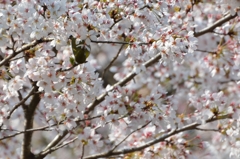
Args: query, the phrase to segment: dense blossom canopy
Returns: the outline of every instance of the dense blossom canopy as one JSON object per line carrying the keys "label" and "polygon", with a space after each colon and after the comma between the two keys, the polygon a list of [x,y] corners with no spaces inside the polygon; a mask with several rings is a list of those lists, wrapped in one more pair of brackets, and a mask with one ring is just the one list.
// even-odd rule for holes
{"label": "dense blossom canopy", "polygon": [[[0,0],[0,158],[38,159],[43,158],[141,158],[145,159],[152,158],[220,158],[224,159],[240,157],[240,84],[240,0],[235,0]],[[75,37],[78,44],[81,40],[82,47],[88,46],[91,53],[85,63],[78,64],[73,62],[74,56],[69,37]]]}

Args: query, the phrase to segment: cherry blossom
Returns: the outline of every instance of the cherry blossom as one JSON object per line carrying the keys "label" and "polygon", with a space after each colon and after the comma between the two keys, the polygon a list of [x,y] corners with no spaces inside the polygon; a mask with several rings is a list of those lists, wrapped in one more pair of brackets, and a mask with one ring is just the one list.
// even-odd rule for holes
{"label": "cherry blossom", "polygon": [[[239,0],[201,0],[168,0],[164,1],[148,0],[91,0],[87,1],[73,0],[34,0],[11,1],[3,0],[0,3],[0,142],[0,158],[87,158],[225,158],[239,158],[239,93],[240,89],[239,82],[240,77],[239,68],[239,36],[239,17],[240,9]],[[84,41],[91,51],[86,63],[80,64],[74,63],[74,55],[69,41],[70,36],[76,37],[77,42]]]}

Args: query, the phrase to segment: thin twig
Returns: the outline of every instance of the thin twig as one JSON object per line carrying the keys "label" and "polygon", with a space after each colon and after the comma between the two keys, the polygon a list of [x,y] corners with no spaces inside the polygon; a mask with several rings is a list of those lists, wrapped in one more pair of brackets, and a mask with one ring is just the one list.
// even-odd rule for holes
{"label": "thin twig", "polygon": [[[111,123],[113,121],[111,120],[110,120],[106,122],[105,121],[104,126],[105,126]],[[124,115],[116,119],[118,121],[126,117],[126,115]],[[94,128],[96,130],[102,127],[101,125],[98,126]]]}
{"label": "thin twig", "polygon": [[[45,154],[43,153],[46,152],[50,149],[57,145],[68,133],[68,130],[67,129],[63,131],[62,134],[58,134],[46,147],[45,149],[38,154],[39,158],[42,158],[39,156],[45,156],[41,154]],[[90,120],[101,117],[100,115],[90,118],[84,119],[79,120],[81,119],[79,119],[74,122],[80,122],[88,120]],[[51,152],[53,152],[52,150]]]}
{"label": "thin twig", "polygon": [[56,71],[57,72],[64,72],[72,70],[74,68],[80,64],[75,64],[69,68],[65,69],[63,69],[61,68]]}
{"label": "thin twig", "polygon": [[205,53],[217,54],[217,52],[215,51],[210,51],[198,49],[194,50],[197,51]]}
{"label": "thin twig", "polygon": [[45,151],[40,154],[39,155],[40,156],[37,155],[36,154],[36,158],[40,158],[38,157],[41,156],[45,156],[51,153],[52,152],[57,150],[68,145],[72,143],[79,138],[77,137],[76,137],[71,140],[67,142],[65,142],[65,143],[55,147],[53,147]]}
{"label": "thin twig", "polygon": [[82,152],[81,159],[83,159],[84,155],[84,151],[85,145],[84,143],[82,147]]}
{"label": "thin twig", "polygon": [[119,49],[117,54],[116,55],[111,61],[105,69],[104,69],[102,77],[104,77],[105,73],[112,65],[117,59],[120,54],[120,53],[122,50],[124,46],[124,43]]}
{"label": "thin twig", "polygon": [[91,40],[91,42],[96,43],[100,43],[115,44],[130,45],[148,45],[151,43],[143,43],[145,42],[139,43],[134,43],[126,42],[122,41],[124,42],[118,41],[103,41]]}
{"label": "thin twig", "polygon": [[82,119],[78,119],[74,121],[76,122],[81,122],[91,120],[98,118],[102,117],[100,116],[102,115],[98,115],[93,117]]}
{"label": "thin twig", "polygon": [[13,61],[20,59],[26,56],[22,56],[20,57],[19,57],[9,60],[10,62]]}
{"label": "thin twig", "polygon": [[29,129],[24,131],[15,130],[7,129],[2,129],[0,130],[13,131],[17,131],[17,133],[11,135],[5,136],[1,138],[0,137],[0,141],[5,139],[13,137],[27,132],[42,131],[52,131],[49,129],[50,130],[46,130],[49,128],[53,128],[51,127],[57,126],[61,124],[63,124],[64,121],[60,121],[59,123],[51,124],[52,125],[47,125],[42,127]]}
{"label": "thin twig", "polygon": [[121,18],[117,20],[116,19],[115,23],[112,24],[109,29],[110,30],[119,22],[124,19],[122,18]]}
{"label": "thin twig", "polygon": [[[58,125],[56,124],[51,124],[53,125],[48,126],[50,125],[46,126],[37,128],[29,129],[24,131],[20,131],[14,134],[2,137],[1,139],[0,137],[0,141],[6,139],[19,135],[27,132],[41,131],[45,130],[43,131],[52,131],[50,130],[46,130],[49,128]],[[13,131],[17,131],[19,130],[15,130]]]}
{"label": "thin twig", "polygon": [[31,48],[32,47],[33,47],[39,44],[44,42],[48,42],[53,40],[55,39],[46,38],[42,38],[44,39],[36,40],[35,40],[32,42],[23,46],[15,51],[11,54],[9,55],[0,62],[0,67],[6,64],[14,57],[20,53]]}
{"label": "thin twig", "polygon": [[120,145],[125,141],[126,141],[126,139],[134,133],[140,130],[145,127],[150,123],[152,122],[150,120],[149,122],[139,128],[138,128],[127,135],[123,140],[113,147],[113,149],[109,150],[112,152]]}
{"label": "thin twig", "polygon": [[8,116],[7,117],[8,120],[10,118],[12,113],[20,106],[25,103],[26,99],[27,101],[29,97],[34,94],[35,88],[36,87],[33,87],[27,96],[21,100],[18,104],[15,105],[11,111],[10,111]]}
{"label": "thin twig", "polygon": [[[119,22],[124,19],[122,18],[118,19],[117,21],[114,21],[116,22],[112,24],[109,29],[110,30]],[[141,8],[138,9],[141,10],[145,8],[150,8],[148,7],[150,6],[146,5]],[[128,15],[131,15],[135,13],[135,9],[133,12]]]}
{"label": "thin twig", "polygon": [[197,128],[194,129],[201,131],[214,131],[219,132],[219,129],[204,129],[195,127]]}

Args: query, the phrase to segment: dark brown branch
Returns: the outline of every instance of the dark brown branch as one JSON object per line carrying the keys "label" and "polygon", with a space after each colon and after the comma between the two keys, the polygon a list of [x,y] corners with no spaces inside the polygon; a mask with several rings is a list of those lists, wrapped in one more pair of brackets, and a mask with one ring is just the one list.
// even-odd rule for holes
{"label": "dark brown branch", "polygon": [[96,43],[100,43],[115,44],[130,45],[148,45],[151,43],[143,43],[145,42],[139,43],[134,43],[126,42],[122,41],[124,42],[118,41],[103,41],[91,40],[91,42]]}
{"label": "dark brown branch", "polygon": [[13,61],[20,59],[25,57],[26,56],[22,56],[20,57],[19,57],[12,59],[9,60],[10,62]]}
{"label": "dark brown branch", "polygon": [[111,30],[116,24],[122,20],[124,19],[122,18],[121,18],[117,20],[110,26],[109,30]]}
{"label": "dark brown branch", "polygon": [[21,100],[18,104],[15,105],[11,111],[10,111],[8,116],[7,117],[8,120],[10,118],[12,113],[20,106],[23,104],[24,104],[25,101],[28,100],[29,97],[34,94],[35,88],[33,87],[27,96]]}
{"label": "dark brown branch", "polygon": [[[54,147],[54,146],[45,150],[46,151],[43,151],[37,155],[36,154],[36,159],[41,159],[43,158],[50,153],[52,153],[54,151],[58,150],[58,149],[63,147],[75,141],[78,137],[77,137],[73,139],[66,143],[65,141],[65,143]],[[137,131],[147,126],[150,122],[147,123],[139,128],[130,133],[129,135],[118,144],[110,151],[113,151],[123,142],[132,134]],[[84,152],[83,153],[84,155]]]}
{"label": "dark brown branch", "polygon": [[[62,121],[59,123],[54,124],[43,126],[44,127],[34,128],[22,131],[17,130],[13,130],[7,129],[5,130],[12,131],[17,131],[17,133],[11,135],[5,136],[1,138],[0,137],[0,141],[5,139],[13,137],[27,132],[42,131],[51,131],[49,128],[56,126],[57,126],[63,123],[63,121]],[[3,130],[5,129],[0,129]]]}
{"label": "dark brown branch", "polygon": [[[7,129],[1,129],[1,130],[16,131],[18,132],[16,133],[11,135],[5,136],[1,138],[0,137],[0,141],[6,139],[22,134],[27,132],[42,131],[52,131],[48,129],[55,126],[58,126],[64,123],[63,122],[63,121],[60,122],[55,124],[47,125],[42,127],[29,129],[24,131],[15,130]],[[83,122],[83,121],[95,119],[101,117],[99,114],[98,116],[97,116],[90,118],[78,120],[78,122]]]}
{"label": "dark brown branch", "polygon": [[11,54],[9,55],[0,62],[0,67],[6,64],[14,57],[20,53],[29,49],[32,47],[33,47],[41,43],[46,42],[52,41],[54,39],[42,38],[44,39],[36,40],[35,40],[32,42],[23,46],[19,49],[18,49]]}
{"label": "dark brown branch", "polygon": [[[39,103],[41,99],[39,94],[34,94],[34,95],[31,100],[30,104],[26,107],[23,107],[24,113],[25,122],[24,126],[24,130],[32,129],[33,127],[33,122],[35,110]],[[31,151],[31,144],[32,136],[33,132],[32,131],[24,133],[23,137],[22,150],[21,159],[28,159],[32,157],[33,155]],[[34,82],[33,85],[34,90],[32,91],[34,92],[38,90],[38,87],[36,86],[36,82]]]}
{"label": "dark brown branch", "polygon": [[81,159],[83,159],[84,155],[84,151],[85,145],[83,144],[82,148],[82,152]]}
{"label": "dark brown branch", "polygon": [[[0,141],[3,140],[16,136],[27,132],[42,131],[52,131],[47,129],[51,127],[58,125],[56,124],[52,124],[54,125],[46,126],[38,128],[29,129],[24,131],[20,131],[14,134],[2,137],[1,139],[0,137]],[[16,129],[15,131],[17,131]]]}
{"label": "dark brown branch", "polygon": [[59,149],[70,144],[71,143],[73,143],[76,139],[77,141],[78,137],[76,137],[71,140],[67,142],[64,142],[64,144],[59,145],[55,147],[50,148],[40,154],[35,156],[35,159],[43,159],[47,154],[51,154],[50,153]]}
{"label": "dark brown branch", "polygon": [[66,69],[61,69],[63,68],[58,69],[57,72],[64,72],[72,70],[74,68],[80,64],[74,64],[74,65]]}
{"label": "dark brown branch", "polygon": [[212,25],[208,27],[207,27],[204,29],[198,32],[195,32],[194,35],[196,37],[198,37],[204,34],[211,32],[213,32],[213,31],[215,28],[220,26],[226,22],[227,22],[232,19],[236,17],[237,17],[237,13],[234,15],[229,14],[224,17],[221,19],[217,21]]}
{"label": "dark brown branch", "polygon": [[[196,127],[202,125],[196,122],[191,124],[190,124],[181,128],[175,129],[159,137],[158,138],[151,141],[141,146],[127,149],[125,149],[118,151],[113,152],[111,151],[104,153],[99,154],[86,157],[83,159],[93,159],[104,158],[117,155],[130,153],[143,150],[144,149],[160,142],[164,142],[165,140],[166,139],[172,136],[181,132],[183,132],[189,130],[195,129]],[[206,123],[208,123],[222,119],[230,118],[232,116],[228,114],[227,115],[223,115],[218,117],[214,117],[207,120],[206,119]]]}
{"label": "dark brown branch", "polygon": [[[54,147],[68,134],[68,130],[64,130],[62,134],[61,135],[59,134],[52,140],[53,141],[49,143],[44,150],[40,152],[37,156],[38,156],[38,159],[40,159],[44,158],[47,154],[52,152],[56,150],[58,150],[53,148]],[[96,116],[91,118],[83,119],[76,120],[76,122],[80,122],[88,120],[90,120],[101,117],[100,115]],[[51,150],[51,151],[48,150],[52,149]],[[49,153],[46,153],[47,152]]]}

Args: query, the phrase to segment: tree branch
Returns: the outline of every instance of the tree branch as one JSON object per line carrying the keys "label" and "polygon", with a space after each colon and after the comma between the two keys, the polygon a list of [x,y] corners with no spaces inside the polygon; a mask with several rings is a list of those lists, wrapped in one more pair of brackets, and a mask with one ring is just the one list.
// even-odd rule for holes
{"label": "tree branch", "polygon": [[[123,86],[134,78],[137,74],[133,71],[133,72],[129,74],[124,78],[120,81],[113,85],[109,90],[98,97],[94,100],[94,102],[88,105],[88,109],[86,110],[84,114],[88,114],[90,112],[100,103],[105,99],[105,96],[109,93],[107,92],[111,92],[115,87],[119,86]],[[146,68],[150,66],[156,62],[160,59],[161,59],[161,53],[158,53],[157,55],[152,58],[148,61],[143,64]]]}
{"label": "tree branch", "polygon": [[15,105],[11,111],[10,110],[8,117],[7,115],[7,119],[9,119],[11,115],[14,111],[16,109],[23,104],[24,104],[25,101],[32,95],[33,95],[34,91],[35,91],[35,87],[33,87],[27,96],[20,101],[19,103]]}
{"label": "tree branch", "polygon": [[73,138],[73,139],[69,141],[64,143],[64,144],[59,145],[55,147],[52,147],[48,149],[47,150],[42,152],[34,157],[36,158],[34,159],[43,159],[44,157],[52,152],[57,150],[63,147],[68,145],[78,139],[78,137],[77,137]]}
{"label": "tree branch", "polygon": [[218,129],[209,129],[197,128],[197,127],[194,129],[201,131],[211,131],[220,132],[220,130]]}
{"label": "tree branch", "polygon": [[[160,142],[162,142],[166,139],[172,136],[181,132],[183,132],[189,130],[195,129],[196,127],[202,125],[196,122],[185,126],[181,128],[175,129],[159,137],[158,138],[151,141],[141,146],[132,148],[125,149],[118,151],[113,152],[111,151],[107,151],[109,152],[99,154],[86,157],[83,159],[95,159],[108,157],[117,155],[130,153],[143,150],[144,149]],[[206,123],[208,123],[221,119],[225,119],[231,117],[231,115],[229,114],[225,115],[224,115],[208,119],[207,121],[206,119]]]}
{"label": "tree branch", "polygon": [[18,49],[11,54],[9,55],[0,62],[0,67],[6,64],[14,57],[20,53],[31,48],[32,47],[33,47],[41,43],[46,42],[52,41],[54,39],[44,38],[43,39],[37,40],[35,40],[32,42],[23,46],[19,49]]}
{"label": "tree branch", "polygon": [[112,152],[120,145],[125,141],[126,141],[126,139],[134,133],[140,130],[145,127],[150,123],[152,122],[150,120],[149,122],[143,125],[139,128],[138,128],[130,133],[120,142],[113,147],[110,151]]}
{"label": "tree branch", "polygon": [[118,41],[103,41],[91,40],[91,42],[96,43],[100,43],[115,44],[130,45],[148,45],[151,43],[143,43],[145,42],[139,43],[134,43],[126,42],[122,41],[124,42]]}
{"label": "tree branch", "polygon": [[221,19],[217,21],[212,25],[198,32],[195,32],[194,35],[196,37],[198,37],[209,32],[212,32],[215,28],[220,26],[226,22],[236,17],[237,17],[237,13],[234,15],[229,14],[224,17]]}
{"label": "tree branch", "polygon": [[74,64],[74,65],[66,69],[62,69],[62,68],[59,69],[55,72],[64,72],[72,70],[74,68],[80,64]]}
{"label": "tree branch", "polygon": [[[27,107],[23,107],[24,113],[25,122],[24,129],[25,131],[33,128],[33,122],[35,110],[41,99],[39,94],[34,94],[34,95],[30,103]],[[22,150],[21,159],[28,159],[33,157],[33,155],[31,151],[31,144],[32,136],[33,132],[32,131],[24,133],[23,137]],[[33,85],[33,91],[37,91],[38,89],[37,85],[36,87],[36,82],[34,82]]]}
{"label": "tree branch", "polygon": [[[55,124],[49,125],[37,128],[34,128],[22,131],[14,130],[15,131],[19,131],[16,133],[11,135],[5,136],[1,138],[0,137],[0,141],[6,139],[19,135],[27,132],[42,131],[52,131],[47,129],[58,125],[60,124],[58,123]],[[3,130],[2,128],[1,130]]]}
{"label": "tree branch", "polygon": [[124,46],[124,44],[122,44],[122,45],[119,49],[117,54],[116,55],[110,62],[106,68],[104,69],[102,77],[104,77],[105,73],[112,65],[117,59]]}

